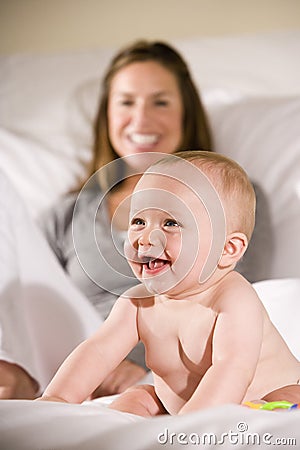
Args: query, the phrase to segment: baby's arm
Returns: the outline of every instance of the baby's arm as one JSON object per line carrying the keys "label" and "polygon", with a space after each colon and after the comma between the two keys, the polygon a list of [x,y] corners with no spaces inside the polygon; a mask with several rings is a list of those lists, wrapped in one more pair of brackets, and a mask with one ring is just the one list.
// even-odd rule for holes
{"label": "baby's arm", "polygon": [[138,342],[138,336],[136,316],[137,312],[136,304],[129,299],[120,297],[116,302],[110,314],[104,323],[95,334],[78,346],[69,356],[62,365],[46,389],[40,400],[46,400],[79,403],[87,399],[111,371],[115,369],[120,362],[126,357],[129,352]]}
{"label": "baby's arm", "polygon": [[223,296],[214,332],[212,344],[212,363],[188,402],[180,409],[180,414],[212,406],[230,403],[241,403],[253,378],[259,358],[263,335],[263,316],[261,304],[253,288],[249,285],[242,289],[231,290]]}

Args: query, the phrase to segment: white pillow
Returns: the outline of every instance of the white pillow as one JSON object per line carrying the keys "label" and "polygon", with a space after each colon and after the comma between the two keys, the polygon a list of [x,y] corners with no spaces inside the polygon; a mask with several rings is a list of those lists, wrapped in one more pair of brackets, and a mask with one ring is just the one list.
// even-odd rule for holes
{"label": "white pillow", "polygon": [[99,79],[111,56],[112,50],[104,50],[44,55],[16,55],[0,57],[0,166],[12,180],[15,186],[23,197],[32,214],[36,216],[44,209],[48,208],[60,195],[78,184],[78,180],[84,176],[85,168],[91,157],[92,125],[98,101],[100,81],[94,85],[92,98],[89,98],[89,115],[83,114],[81,106],[84,101],[81,86],[89,86],[89,79]]}
{"label": "white pillow", "polygon": [[271,270],[272,278],[293,277],[300,277],[300,266],[299,262],[300,248],[300,134],[299,130],[300,118],[300,97],[296,98],[260,99],[248,99],[236,104],[228,105],[209,111],[216,151],[225,154],[239,162],[246,170],[252,180],[260,184],[269,198],[271,216],[275,237],[274,257]]}
{"label": "white pillow", "polygon": [[211,105],[220,105],[220,103],[232,103],[250,97],[266,97],[273,98],[300,95],[300,85],[299,81],[300,69],[300,28],[295,30],[281,31],[253,34],[203,37],[175,40],[174,43],[189,64],[193,77],[200,90],[205,102]]}
{"label": "white pillow", "polygon": [[300,306],[300,278],[296,279],[281,279],[261,281],[253,284],[253,286],[265,306],[272,321],[282,335],[291,350],[300,362],[300,349],[299,340],[300,336],[299,328]]}

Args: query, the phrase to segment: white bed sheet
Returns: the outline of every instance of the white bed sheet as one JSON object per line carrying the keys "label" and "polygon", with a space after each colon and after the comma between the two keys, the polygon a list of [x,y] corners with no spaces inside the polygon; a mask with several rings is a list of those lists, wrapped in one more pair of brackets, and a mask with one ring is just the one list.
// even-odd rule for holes
{"label": "white bed sheet", "polygon": [[[299,448],[300,438],[300,410],[277,412],[252,410],[243,406],[226,405],[180,416],[163,416],[146,419],[129,414],[111,410],[96,401],[79,405],[4,400],[0,405],[0,450],[125,450],[140,450],[198,448],[257,448],[277,448],[286,444],[288,439],[291,445],[285,448]],[[211,434],[210,441],[207,435],[205,441],[205,434]]]}
{"label": "white bed sheet", "polygon": [[[199,436],[202,448],[276,448],[280,446],[276,439],[281,439],[281,446],[289,439],[296,439],[298,447],[292,443],[292,448],[300,448],[300,410],[279,412],[259,411],[236,405],[226,405],[181,416],[164,416],[148,419],[141,418],[130,414],[118,412],[107,408],[107,404],[111,401],[112,397],[105,398],[77,405],[19,400],[0,400],[0,450],[91,450],[95,449],[112,450],[124,449],[137,450],[197,448],[194,441]],[[299,332],[300,302],[300,278],[263,281],[254,285],[272,319],[296,356],[300,359]],[[212,438],[220,443],[203,444],[204,433],[213,433]],[[249,445],[245,445],[245,439],[249,439]],[[224,444],[220,444],[223,435]]]}

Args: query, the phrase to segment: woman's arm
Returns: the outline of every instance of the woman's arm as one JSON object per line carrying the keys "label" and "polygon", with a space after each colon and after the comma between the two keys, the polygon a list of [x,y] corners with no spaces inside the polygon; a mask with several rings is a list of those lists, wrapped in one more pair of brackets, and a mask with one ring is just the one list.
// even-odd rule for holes
{"label": "woman's arm", "polygon": [[66,255],[69,249],[65,246],[71,231],[72,219],[77,196],[74,194],[70,194],[60,199],[59,203],[43,213],[41,217],[38,220],[38,224],[48,243],[61,265],[65,270],[68,262]]}

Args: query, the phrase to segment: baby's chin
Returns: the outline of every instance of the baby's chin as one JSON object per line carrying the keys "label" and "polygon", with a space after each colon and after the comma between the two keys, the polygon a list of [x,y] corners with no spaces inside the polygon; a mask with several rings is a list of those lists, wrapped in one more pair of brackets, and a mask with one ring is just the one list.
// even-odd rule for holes
{"label": "baby's chin", "polygon": [[174,275],[171,270],[168,269],[166,272],[150,277],[142,277],[141,281],[149,292],[154,295],[168,294],[172,292],[180,282]]}

